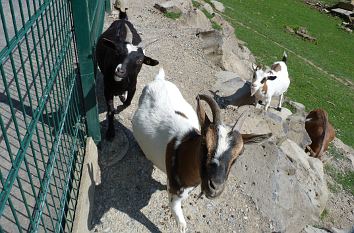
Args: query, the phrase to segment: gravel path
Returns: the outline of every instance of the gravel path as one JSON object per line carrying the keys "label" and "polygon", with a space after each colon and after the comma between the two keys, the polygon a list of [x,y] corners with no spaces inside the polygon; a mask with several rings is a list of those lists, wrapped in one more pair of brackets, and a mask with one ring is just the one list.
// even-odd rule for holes
{"label": "gravel path", "polygon": [[[132,102],[131,106],[116,116],[116,139],[112,142],[102,141],[99,154],[102,177],[102,184],[96,188],[95,199],[95,209],[93,215],[92,232],[177,232],[177,228],[168,206],[166,187],[166,176],[152,165],[143,155],[132,136],[131,127],[132,116],[137,106],[138,99],[145,84],[151,81],[158,72],[159,66],[153,67],[143,66],[138,78],[137,91]],[[182,26],[180,21],[174,21],[165,17],[153,7],[155,1],[149,0],[141,1],[135,0],[130,2],[128,16],[135,26],[146,44],[153,41],[158,40],[146,48],[146,55],[159,60],[160,64],[165,70],[167,79],[175,83],[180,89],[186,100],[196,107],[195,96],[199,93],[208,93],[215,81],[215,73],[220,70],[207,60],[202,50],[201,41],[196,35],[196,30]],[[271,232],[272,224],[258,212],[253,202],[243,193],[242,184],[236,183],[234,175],[231,174],[225,191],[218,199],[210,200],[202,198],[197,201],[196,197],[200,190],[198,187],[183,204],[183,210],[187,222],[188,232]],[[102,77],[98,77],[98,91],[101,126],[103,136],[106,130],[105,111],[105,105],[102,90]],[[106,17],[105,27],[109,26],[115,17]],[[115,105],[120,103],[117,97]]]}
{"label": "gravel path", "polygon": [[[161,66],[166,70],[166,79],[175,83],[179,88],[185,98],[192,106],[196,106],[195,98],[198,93],[207,93],[215,83],[215,73],[221,70],[206,58],[202,49],[202,40],[196,36],[196,30],[186,26],[179,20],[175,21],[167,18],[154,8],[155,0],[129,0],[129,6],[128,17],[141,35],[145,44],[152,42],[146,49],[146,54],[155,59],[159,60],[160,65],[155,67],[143,66],[138,78],[137,90],[131,105],[120,114],[115,116],[116,136],[113,142],[101,141],[99,153],[99,160],[102,176],[102,183],[96,187],[95,202],[91,232],[178,232],[175,222],[168,207],[166,187],[166,175],[154,167],[144,156],[132,135],[131,126],[131,120],[143,87],[154,78]],[[188,232],[244,232],[248,233],[261,232],[273,232],[273,223],[258,210],[254,203],[243,189],[244,184],[236,179],[238,171],[232,170],[227,185],[223,194],[215,200],[201,199],[196,198],[200,191],[199,187],[194,190],[191,195],[182,205],[187,224]],[[329,223],[321,222],[322,226],[350,226],[351,219],[354,215],[351,212],[353,196],[342,192],[335,194],[331,194],[327,209],[331,211]],[[103,138],[107,127],[102,77],[98,75],[97,82],[97,87],[102,134]],[[236,118],[234,108],[221,109],[225,122],[232,124]],[[105,23],[106,29],[115,18],[108,16]],[[115,107],[120,103],[119,98],[115,98]]]}

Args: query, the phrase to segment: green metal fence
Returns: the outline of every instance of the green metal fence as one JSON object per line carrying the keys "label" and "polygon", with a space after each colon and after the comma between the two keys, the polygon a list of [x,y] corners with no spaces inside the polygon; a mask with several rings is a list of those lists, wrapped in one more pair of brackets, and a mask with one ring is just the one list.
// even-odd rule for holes
{"label": "green metal fence", "polygon": [[105,0],[2,0],[0,4],[0,125],[1,129],[0,140],[0,232],[71,232],[75,209],[84,154],[85,138],[92,135],[97,143],[100,139],[95,92],[94,68],[92,56],[93,46],[102,29],[105,4]]}

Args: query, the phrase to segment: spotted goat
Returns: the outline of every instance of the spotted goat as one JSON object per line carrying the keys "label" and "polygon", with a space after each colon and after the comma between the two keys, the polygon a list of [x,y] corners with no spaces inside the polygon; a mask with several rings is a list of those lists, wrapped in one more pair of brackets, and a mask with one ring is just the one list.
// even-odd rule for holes
{"label": "spotted goat", "polygon": [[276,109],[281,112],[281,108],[284,94],[287,90],[290,84],[290,80],[289,78],[287,66],[286,64],[287,60],[287,55],[285,51],[283,55],[282,61],[278,61],[273,64],[270,69],[268,68],[264,70],[261,67],[254,64],[252,65],[253,71],[253,77],[251,87],[251,96],[255,96],[256,105],[261,103],[265,104],[264,105],[265,112],[269,107],[273,96],[279,96],[279,101],[278,105]]}
{"label": "spotted goat", "polygon": [[[271,134],[256,135],[252,134],[242,134],[238,131],[245,119],[246,114],[238,120],[233,127],[228,127],[222,123],[219,106],[209,95],[197,95],[197,113],[183,97],[178,88],[172,83],[165,79],[165,72],[161,68],[159,73],[154,80],[144,88],[139,100],[139,105],[133,117],[132,123],[134,136],[145,155],[150,160],[162,171],[166,173],[167,177],[169,204],[181,233],[186,231],[186,223],[181,206],[181,202],[188,197],[191,191],[201,183],[201,194],[209,198],[216,198],[223,192],[231,167],[244,150],[244,145],[250,143],[259,143],[270,137]],[[212,122],[207,116],[200,102],[204,101],[209,105],[213,117]]]}
{"label": "spotted goat", "polygon": [[[141,43],[141,38],[134,27],[132,23],[127,20],[127,16],[125,12],[120,12],[119,20],[114,21],[106,31],[99,37],[96,47],[95,54],[98,65],[104,77],[104,94],[107,107],[108,125],[108,129],[106,133],[106,139],[113,139],[115,135],[114,125],[113,121],[115,112],[123,110],[130,105],[136,90],[137,78],[143,64],[154,66],[158,64],[158,61],[146,56],[143,48],[138,45]],[[123,104],[117,108],[117,111],[114,109],[113,100],[114,96],[118,96]]]}

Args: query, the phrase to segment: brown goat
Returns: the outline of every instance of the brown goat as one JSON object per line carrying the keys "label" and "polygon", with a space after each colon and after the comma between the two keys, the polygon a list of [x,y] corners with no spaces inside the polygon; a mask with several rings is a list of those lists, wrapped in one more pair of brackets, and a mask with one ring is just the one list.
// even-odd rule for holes
{"label": "brown goat", "polygon": [[305,128],[312,141],[312,143],[306,147],[305,151],[310,152],[310,156],[317,158],[322,159],[323,154],[328,148],[329,143],[334,139],[335,135],[335,131],[333,127],[328,120],[328,115],[326,111],[322,109],[315,109],[308,114],[305,121]]}

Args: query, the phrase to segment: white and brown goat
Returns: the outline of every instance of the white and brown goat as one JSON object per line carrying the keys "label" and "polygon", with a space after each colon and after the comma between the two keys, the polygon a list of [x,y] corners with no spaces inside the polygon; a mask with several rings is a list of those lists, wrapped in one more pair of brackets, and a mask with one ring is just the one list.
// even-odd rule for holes
{"label": "white and brown goat", "polygon": [[253,71],[253,76],[251,88],[251,96],[255,95],[255,103],[256,105],[261,102],[264,103],[265,112],[269,107],[273,96],[279,96],[279,102],[277,108],[278,111],[281,111],[281,104],[282,106],[284,92],[286,92],[290,84],[290,80],[289,78],[287,66],[286,64],[287,60],[287,55],[285,51],[283,55],[282,61],[278,61],[273,64],[270,69],[263,70],[261,67],[254,64],[252,65]]}
{"label": "white and brown goat", "polygon": [[[223,192],[231,167],[237,158],[244,151],[244,144],[261,142],[271,136],[271,134],[260,135],[248,134],[242,134],[237,130],[245,119],[240,120],[232,127],[225,126],[221,119],[220,110],[216,102],[210,97],[206,95],[197,95],[197,114],[193,109],[191,105],[185,100],[177,87],[172,83],[164,79],[165,73],[161,68],[159,73],[154,80],[145,87],[139,100],[139,105],[134,115],[132,122],[134,136],[146,156],[150,160],[161,170],[167,174],[168,193],[171,210],[177,222],[180,232],[186,232],[186,222],[181,207],[181,203],[195,187],[201,184],[201,192],[208,198],[215,198]],[[212,110],[213,122],[209,119],[199,101],[204,100]]]}

